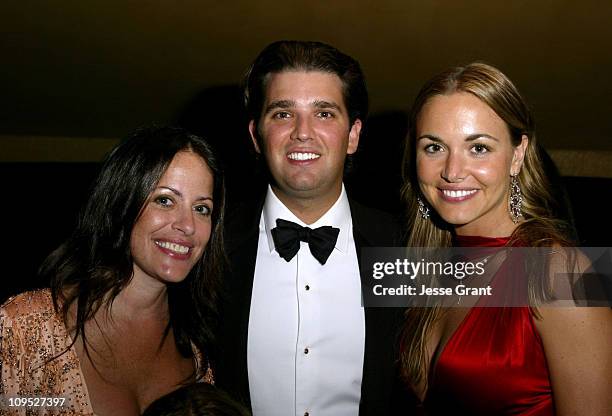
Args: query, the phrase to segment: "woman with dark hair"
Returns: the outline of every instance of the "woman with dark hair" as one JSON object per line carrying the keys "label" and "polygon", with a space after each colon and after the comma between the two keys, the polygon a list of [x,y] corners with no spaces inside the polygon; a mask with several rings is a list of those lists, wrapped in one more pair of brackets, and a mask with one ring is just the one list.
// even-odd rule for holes
{"label": "woman with dark hair", "polygon": [[[475,63],[462,67],[452,68],[432,78],[420,91],[411,112],[409,136],[404,157],[405,185],[403,191],[410,227],[408,247],[477,247],[476,256],[490,252],[490,247],[548,247],[545,267],[532,269],[511,268],[510,257],[487,262],[491,286],[508,289],[497,294],[504,296],[518,293],[529,301],[520,305],[492,304],[486,295],[468,302],[460,296],[452,309],[439,303],[427,308],[412,307],[407,310],[401,349],[401,361],[404,379],[424,401],[428,414],[481,415],[609,415],[612,408],[612,356],[610,346],[612,338],[612,311],[608,308],[560,307],[557,295],[565,284],[552,277],[571,271],[583,271],[588,264],[584,255],[573,249],[568,225],[554,215],[556,205],[535,140],[534,122],[526,104],[511,81],[498,69],[482,63]],[[525,285],[516,271],[524,270]]]}
{"label": "woman with dark hair", "polygon": [[[56,398],[51,402],[38,403],[39,409],[83,415],[138,415],[155,399],[193,380],[214,383],[208,353],[212,349],[219,280],[224,257],[222,240],[224,189],[221,171],[209,146],[203,139],[176,128],[156,127],[138,130],[116,146],[106,159],[74,233],[63,245],[49,256],[41,268],[41,274],[52,282],[50,289],[24,293],[10,299],[0,308],[0,338],[1,394],[8,398]],[[19,400],[13,409],[26,413]]]}

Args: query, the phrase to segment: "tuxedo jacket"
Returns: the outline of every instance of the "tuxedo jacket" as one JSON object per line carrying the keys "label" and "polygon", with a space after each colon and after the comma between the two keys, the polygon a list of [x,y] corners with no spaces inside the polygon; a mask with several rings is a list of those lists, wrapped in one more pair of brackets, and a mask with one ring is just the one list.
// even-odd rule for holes
{"label": "tuxedo jacket", "polygon": [[[250,400],[247,363],[247,341],[250,309],[259,234],[259,224],[264,202],[263,198],[243,205],[229,214],[226,221],[225,244],[229,270],[223,277],[224,287],[220,309],[220,330],[215,371],[216,384],[250,407]],[[397,308],[369,308],[365,307],[365,345],[360,406],[360,415],[410,415],[409,402],[395,395],[404,393],[398,388],[397,365],[397,339],[404,311]],[[366,207],[349,199],[353,226],[353,234],[359,260],[362,247],[382,247],[399,245],[400,226],[389,214]],[[362,284],[371,285],[371,279],[361,273]],[[347,343],[354,341],[346,339]]]}

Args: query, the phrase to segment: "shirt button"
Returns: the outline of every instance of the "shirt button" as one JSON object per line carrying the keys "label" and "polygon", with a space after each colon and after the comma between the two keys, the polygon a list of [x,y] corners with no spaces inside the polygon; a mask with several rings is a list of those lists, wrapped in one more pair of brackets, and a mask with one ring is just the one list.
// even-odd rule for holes
{"label": "shirt button", "polygon": [[304,354],[308,354],[309,352],[309,348],[305,348],[304,350]]}
{"label": "shirt button", "polygon": [[308,290],[306,291],[310,290],[310,286],[309,285],[305,285],[305,290]]}

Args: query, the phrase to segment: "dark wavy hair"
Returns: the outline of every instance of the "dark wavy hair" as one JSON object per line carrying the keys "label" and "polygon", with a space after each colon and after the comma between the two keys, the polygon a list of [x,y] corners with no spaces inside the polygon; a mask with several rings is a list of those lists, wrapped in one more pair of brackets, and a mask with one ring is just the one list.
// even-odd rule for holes
{"label": "dark wavy hair", "polygon": [[212,385],[205,383],[196,383],[186,386],[184,386],[156,400],[147,407],[142,416],[250,416],[249,411],[241,404],[224,391]]}
{"label": "dark wavy hair", "polygon": [[87,353],[85,325],[103,305],[108,306],[133,277],[133,260],[130,248],[131,233],[150,195],[176,154],[182,151],[189,151],[201,156],[213,174],[213,204],[211,236],[204,253],[183,281],[168,285],[169,322],[164,338],[172,327],[177,348],[184,357],[192,357],[191,342],[201,351],[211,351],[216,326],[219,281],[225,261],[223,246],[224,187],[222,171],[210,147],[205,140],[180,128],[155,126],[138,129],[119,143],[108,155],[95,182],[89,199],[79,217],[76,228],[68,240],[50,255],[41,266],[40,275],[50,281],[54,307],[61,314],[68,329],[68,312],[72,304],[76,302],[76,315],[74,340],[81,336]]}
{"label": "dark wavy hair", "polygon": [[322,42],[310,41],[298,41],[282,40],[270,44],[261,51],[247,72],[244,82],[244,100],[250,119],[257,123],[261,115],[265,98],[265,87],[270,74],[286,71],[319,71],[337,75],[342,82],[344,103],[348,111],[350,126],[357,119],[365,121],[368,111],[368,95],[363,72],[358,62],[353,58],[333,47]]}

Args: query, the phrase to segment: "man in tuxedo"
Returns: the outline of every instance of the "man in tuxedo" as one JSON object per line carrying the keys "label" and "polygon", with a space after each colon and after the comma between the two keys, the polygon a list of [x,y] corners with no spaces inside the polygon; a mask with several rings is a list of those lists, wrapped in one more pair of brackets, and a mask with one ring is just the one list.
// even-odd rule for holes
{"label": "man in tuxedo", "polygon": [[245,100],[250,118],[249,131],[256,150],[265,160],[270,176],[268,188],[260,200],[246,204],[228,215],[225,240],[231,271],[225,276],[226,298],[222,306],[220,359],[216,373],[217,383],[250,404],[255,416],[294,415],[394,415],[391,405],[395,378],[396,339],[401,313],[391,308],[364,308],[361,302],[360,249],[367,246],[397,246],[398,228],[389,215],[362,206],[348,198],[342,181],[346,158],[357,150],[363,122],[367,114],[368,98],[362,71],[357,61],[328,45],[319,42],[281,41],[268,45],[254,61],[246,77]]}

